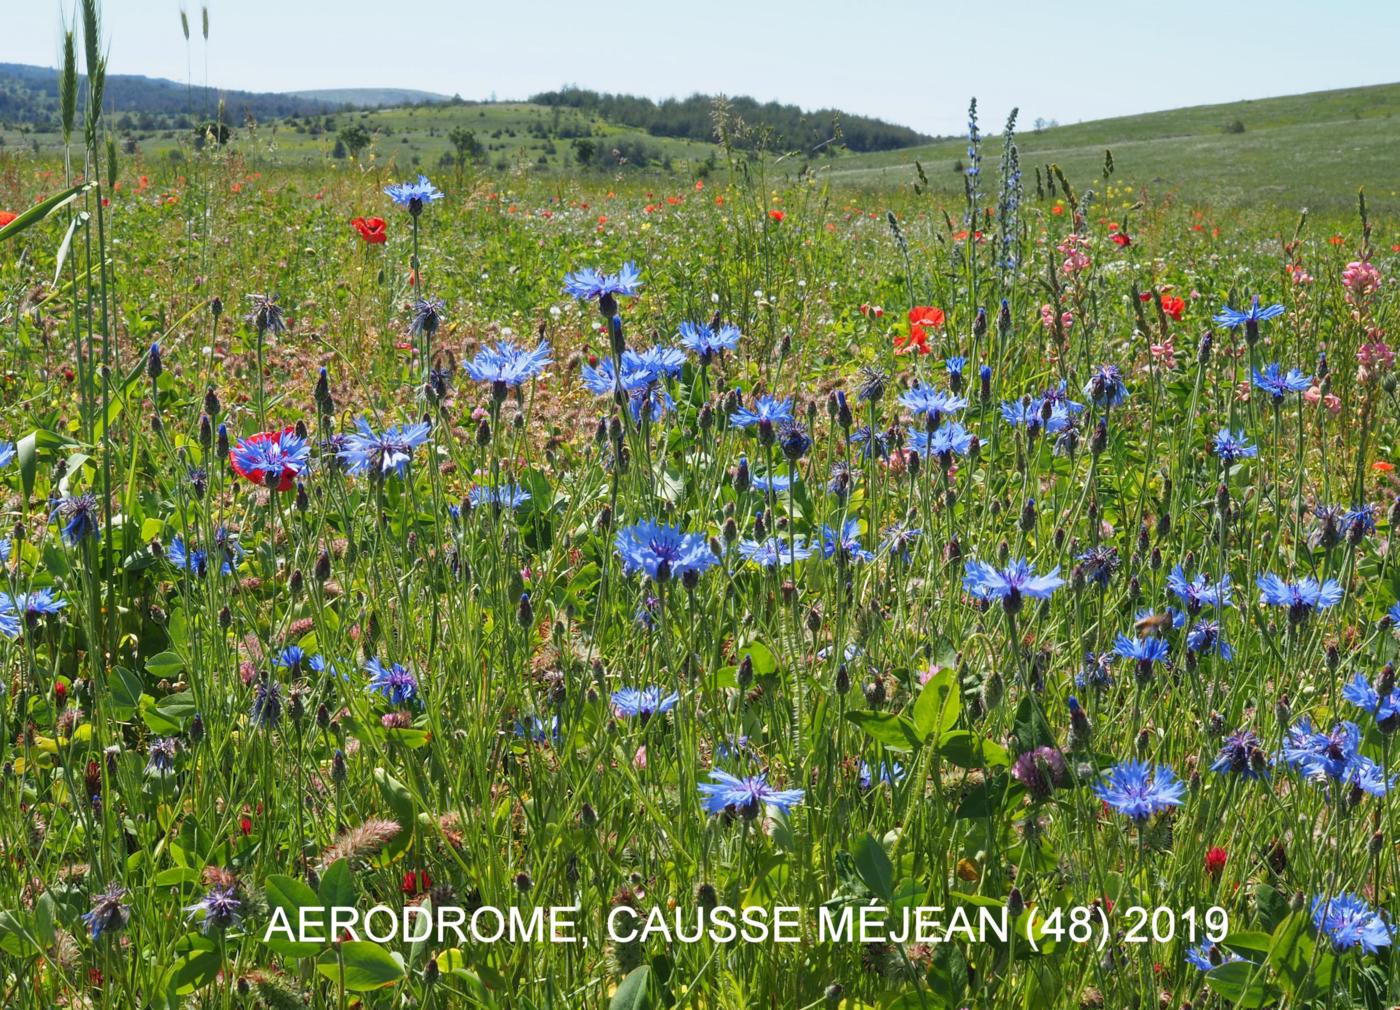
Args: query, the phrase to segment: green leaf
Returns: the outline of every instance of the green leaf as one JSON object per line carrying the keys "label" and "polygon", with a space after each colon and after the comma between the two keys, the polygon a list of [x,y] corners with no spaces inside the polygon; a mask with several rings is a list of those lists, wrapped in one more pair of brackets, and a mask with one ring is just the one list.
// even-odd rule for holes
{"label": "green leaf", "polygon": [[913,722],[919,737],[926,742],[952,729],[956,724],[961,710],[960,687],[954,670],[950,668],[941,670],[924,685],[914,705]]}
{"label": "green leaf", "polygon": [[41,221],[91,187],[91,183],[82,183],[60,192],[37,204],[22,213],[7,225],[0,227],[0,242],[16,238],[18,234]]}
{"label": "green leaf", "polygon": [[911,720],[905,717],[891,713],[876,712],[869,710],[859,710],[845,713],[847,720],[855,724],[876,741],[892,749],[899,750],[916,750],[921,744],[921,740]]}
{"label": "green leaf", "polygon": [[124,667],[119,666],[113,668],[108,677],[108,691],[112,706],[111,713],[117,720],[123,722],[131,718],[140,702],[143,691],[143,683],[141,677],[136,672]]}
{"label": "green leaf", "polygon": [[1020,752],[1030,751],[1041,746],[1055,747],[1055,743],[1052,731],[1043,713],[1038,699],[1030,695],[1022,698],[1015,715],[1013,734]]}
{"label": "green leaf", "polygon": [[891,901],[893,897],[894,868],[882,844],[872,836],[867,834],[857,840],[852,850],[858,875],[873,894],[887,901]]}
{"label": "green leaf", "polygon": [[177,995],[187,995],[214,981],[222,965],[218,951],[202,950],[192,950],[182,955],[172,964],[167,977],[166,985],[167,991],[172,991]]}
{"label": "green leaf", "polygon": [[651,970],[649,965],[641,965],[630,972],[616,990],[609,1004],[609,1010],[648,1010],[651,1005],[649,986]]}
{"label": "green leaf", "polygon": [[1268,980],[1266,968],[1248,961],[1235,961],[1218,966],[1206,974],[1206,983],[1210,989],[1239,1008],[1260,1008],[1276,1001],[1281,994],[1278,988]]}
{"label": "green leaf", "polygon": [[[264,889],[268,904],[269,918],[278,909],[282,910],[294,935],[300,935],[300,909],[304,907],[317,909],[317,919],[323,922],[322,932],[329,929],[326,915],[320,911],[321,901],[305,882],[287,875],[273,874],[266,879]],[[296,958],[314,956],[325,944],[318,942],[299,942],[278,934],[263,941],[268,948],[284,956]]]}
{"label": "green leaf", "polygon": [[941,734],[939,738],[937,750],[946,760],[959,767],[969,769],[999,766],[1008,767],[1010,763],[1010,755],[1006,748],[993,740],[974,734],[966,730],[955,730]]}
{"label": "green leaf", "polygon": [[390,862],[406,851],[412,842],[416,826],[416,807],[411,795],[406,787],[382,768],[375,768],[373,774],[384,798],[402,829],[381,851],[378,858],[381,863]]}
{"label": "green leaf", "polygon": [[318,893],[321,904],[327,907],[355,907],[358,899],[358,889],[353,879],[348,861],[343,858],[333,863],[321,877]]}
{"label": "green leaf", "polygon": [[185,662],[177,653],[170,651],[165,651],[146,659],[145,668],[152,676],[158,679],[169,679],[177,676],[185,667]]}
{"label": "green leaf", "polygon": [[405,973],[402,963],[379,945],[370,941],[360,940],[341,943],[338,947],[326,951],[317,959],[317,970],[322,976],[339,983],[343,964],[345,990],[353,992],[369,992],[391,985],[401,980]]}

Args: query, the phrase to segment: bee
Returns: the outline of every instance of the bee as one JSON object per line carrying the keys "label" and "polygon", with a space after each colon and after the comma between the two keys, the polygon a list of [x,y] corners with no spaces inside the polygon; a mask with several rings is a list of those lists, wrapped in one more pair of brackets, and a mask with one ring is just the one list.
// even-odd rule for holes
{"label": "bee", "polygon": [[1173,623],[1172,615],[1168,612],[1162,613],[1150,613],[1143,616],[1136,621],[1134,626],[1136,631],[1147,636],[1158,636],[1171,627]]}

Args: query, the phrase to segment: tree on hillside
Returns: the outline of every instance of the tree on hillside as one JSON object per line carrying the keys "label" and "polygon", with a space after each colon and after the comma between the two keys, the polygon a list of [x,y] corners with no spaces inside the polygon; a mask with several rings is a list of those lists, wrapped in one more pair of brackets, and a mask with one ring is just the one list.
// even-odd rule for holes
{"label": "tree on hillside", "polygon": [[360,152],[370,145],[372,139],[371,134],[362,124],[356,123],[341,130],[338,135],[338,142],[344,145],[351,158],[358,160]]}
{"label": "tree on hillside", "polygon": [[463,166],[480,157],[484,152],[483,145],[477,139],[473,130],[459,126],[453,128],[448,135],[448,139],[456,154],[456,160],[458,164]]}

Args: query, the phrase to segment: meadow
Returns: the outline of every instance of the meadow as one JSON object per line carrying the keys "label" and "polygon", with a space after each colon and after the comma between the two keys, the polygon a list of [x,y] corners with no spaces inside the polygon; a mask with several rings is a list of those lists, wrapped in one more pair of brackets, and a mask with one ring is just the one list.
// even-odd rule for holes
{"label": "meadow", "polygon": [[[0,156],[0,478],[5,589],[0,597],[0,1003],[6,1007],[529,1008],[1392,1007],[1400,997],[1393,928],[1400,869],[1394,794],[1400,572],[1388,563],[1400,517],[1393,326],[1400,244],[1393,199],[1340,191],[1333,211],[1160,197],[1102,160],[1029,179],[1011,134],[988,142],[972,113],[959,190],[795,171],[729,147],[706,176],[413,172],[390,157],[352,171],[262,162],[236,142],[149,160],[117,151],[98,106],[71,108],[63,153]],[[391,909],[576,907],[584,944],[288,939],[267,927],[324,905]],[[818,917],[874,906],[892,919],[931,906],[1009,922],[1009,935],[829,939]],[[675,931],[778,905],[808,910],[795,943],[677,939]],[[673,922],[672,935],[613,936],[617,918]],[[71,56],[100,77],[101,56],[78,37]]]}

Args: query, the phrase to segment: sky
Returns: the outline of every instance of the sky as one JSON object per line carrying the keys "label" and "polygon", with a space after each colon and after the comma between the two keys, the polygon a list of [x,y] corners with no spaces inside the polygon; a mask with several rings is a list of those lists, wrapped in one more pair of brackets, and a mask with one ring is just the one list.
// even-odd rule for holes
{"label": "sky", "polygon": [[[1018,107],[1023,128],[1040,118],[1066,123],[1168,108],[1396,81],[1400,75],[1393,42],[1400,34],[1400,1],[1352,0],[1339,18],[1313,0],[1180,0],[1170,3],[999,0],[953,3],[942,0],[711,0],[703,4],[677,2],[524,0],[487,4],[472,0],[208,0],[211,30],[207,49],[199,33],[201,2],[188,0],[193,39],[187,49],[180,27],[180,0],[105,0],[103,13],[110,71],[205,82],[219,88],[271,91],[342,87],[404,87],[485,100],[519,98],[567,84],[657,98],[719,92],[874,116],[934,134],[963,133],[969,97],[978,96],[984,133],[997,131],[1010,108]],[[0,0],[0,62],[55,65],[62,9],[72,10],[73,0]]]}

